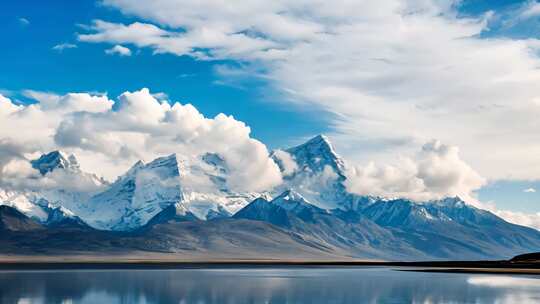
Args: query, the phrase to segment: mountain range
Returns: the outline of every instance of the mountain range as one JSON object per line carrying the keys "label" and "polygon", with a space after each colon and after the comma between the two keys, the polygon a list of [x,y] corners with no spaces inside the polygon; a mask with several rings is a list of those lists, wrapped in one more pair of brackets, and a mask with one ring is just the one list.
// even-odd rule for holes
{"label": "mountain range", "polygon": [[[226,161],[219,154],[207,153],[191,159],[175,153],[146,163],[138,161],[124,174],[111,183],[94,175],[82,171],[75,156],[55,150],[29,162],[44,178],[51,174],[61,174],[90,186],[80,189],[58,187],[46,190],[0,190],[0,254],[52,254],[157,253],[194,258],[304,258],[337,259],[348,258],[398,260],[456,260],[501,259],[540,250],[540,232],[534,229],[509,223],[487,211],[476,208],[457,197],[424,202],[415,202],[402,198],[384,198],[358,195],[348,192],[346,186],[346,162],[337,155],[328,138],[320,134],[301,145],[282,151],[275,151],[270,155],[283,172],[283,184],[263,192],[237,192],[229,189],[227,182],[229,175]],[[294,162],[294,170],[290,170],[279,155],[286,152]]]}

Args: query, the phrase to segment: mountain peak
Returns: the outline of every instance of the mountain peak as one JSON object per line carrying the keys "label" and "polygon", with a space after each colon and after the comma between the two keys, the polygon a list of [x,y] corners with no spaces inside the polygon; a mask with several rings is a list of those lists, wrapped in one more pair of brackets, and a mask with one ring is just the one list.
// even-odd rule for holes
{"label": "mountain peak", "polygon": [[140,227],[165,208],[184,199],[180,184],[180,172],[176,154],[172,154],[167,156],[159,157],[148,163],[138,162],[123,175],[118,178],[108,189],[94,196],[89,201],[94,204],[111,210],[104,215],[101,215],[98,220],[94,220],[88,223],[95,225],[101,229],[131,230]]}
{"label": "mountain peak", "polygon": [[37,159],[31,161],[32,167],[40,171],[41,174],[44,175],[58,168],[63,169],[78,170],[80,169],[79,164],[77,160],[74,155],[68,155],[61,151],[57,150],[42,155]]}
{"label": "mountain peak", "polygon": [[440,205],[444,205],[454,207],[461,208],[467,206],[468,204],[458,196],[453,196],[455,197],[447,197],[434,202]]}
{"label": "mountain peak", "polygon": [[303,144],[300,146],[308,146],[325,150],[328,150],[334,152],[333,146],[328,137],[322,134],[318,134],[307,141]]}
{"label": "mountain peak", "polygon": [[169,155],[157,158],[145,165],[145,168],[149,168],[168,167],[178,167],[178,162],[177,155],[174,153]]}
{"label": "mountain peak", "polygon": [[329,166],[339,173],[342,173],[344,169],[344,162],[336,153],[329,139],[324,135],[320,134],[312,138],[303,144],[288,149],[285,151],[293,155],[299,167],[308,168],[315,172],[322,172],[326,166]]}
{"label": "mountain peak", "polygon": [[150,162],[146,163],[141,160],[139,160],[133,165],[130,168],[123,176],[119,177],[120,179],[136,175],[139,171],[149,169],[153,169],[165,167],[172,167],[170,168],[178,167],[178,162],[176,154],[173,153],[167,156],[158,157]]}
{"label": "mountain peak", "polygon": [[289,201],[294,201],[301,202],[306,201],[303,196],[292,189],[288,189],[274,199],[273,201],[277,202],[278,201],[284,201],[282,200]]}
{"label": "mountain peak", "polygon": [[331,145],[331,144],[328,137],[326,135],[322,134],[318,134],[309,140],[308,142],[323,142],[327,144],[327,145]]}
{"label": "mountain peak", "polygon": [[269,203],[271,203],[284,209],[290,211],[297,213],[301,213],[306,210],[310,210],[314,211],[321,212],[322,210],[313,205],[305,199],[302,195],[291,189],[284,192],[278,196]]}
{"label": "mountain peak", "polygon": [[62,206],[60,206],[50,210],[46,223],[49,227],[67,227],[76,228],[74,227],[81,228],[89,228],[89,226],[81,219],[77,216],[70,210]]}

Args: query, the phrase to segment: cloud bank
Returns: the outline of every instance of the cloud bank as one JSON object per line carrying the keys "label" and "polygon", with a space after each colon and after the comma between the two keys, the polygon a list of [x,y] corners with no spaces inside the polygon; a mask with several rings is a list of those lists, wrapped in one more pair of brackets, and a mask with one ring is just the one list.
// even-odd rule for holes
{"label": "cloud bank", "polygon": [[444,145],[438,141],[431,141],[423,146],[415,158],[401,158],[398,164],[378,166],[372,162],[363,167],[359,166],[353,167],[348,171],[346,185],[349,191],[359,194],[364,194],[394,198],[404,197],[414,200],[423,201],[458,196],[468,202],[475,203],[476,199],[470,195],[485,184],[486,180],[482,177],[460,158],[458,147]]}
{"label": "cloud bank", "polygon": [[[488,179],[535,179],[540,171],[540,142],[537,117],[540,113],[540,60],[538,56],[540,42],[536,39],[483,38],[482,33],[487,30],[490,20],[498,17],[492,11],[477,17],[463,17],[458,11],[460,1],[411,0],[355,1],[255,1],[217,5],[214,1],[164,0],[145,2],[126,0],[105,0],[104,4],[118,9],[127,15],[139,17],[139,21],[127,24],[95,20],[88,32],[78,35],[80,41],[96,43],[126,44],[153,49],[155,53],[168,53],[191,56],[203,60],[226,59],[239,60],[245,64],[233,74],[237,77],[252,77],[252,71],[258,71],[283,97],[283,102],[312,106],[331,113],[336,119],[328,122],[335,130],[334,138],[339,149],[348,157],[364,163],[371,161],[388,162],[397,154],[409,155],[434,137],[453,146],[463,147],[462,157]],[[527,16],[535,16],[537,8],[537,2],[526,2],[521,10]],[[217,71],[228,71],[227,78],[236,67],[228,67]]]}
{"label": "cloud bank", "polygon": [[[208,152],[215,152],[222,156],[230,173],[227,183],[230,188],[237,191],[264,191],[281,184],[282,175],[292,175],[298,168],[293,156],[281,150],[275,150],[271,156],[264,144],[250,137],[250,128],[230,116],[220,114],[213,118],[206,118],[190,104],[171,103],[158,99],[148,89],[132,92],[125,92],[114,101],[103,95],[96,96],[85,93],[72,93],[61,96],[50,93],[24,91],[25,96],[35,99],[37,103],[29,105],[18,105],[0,94],[0,188],[10,190],[31,190],[52,191],[63,189],[91,193],[97,192],[104,184],[96,176],[73,174],[69,171],[56,170],[43,176],[27,161],[36,158],[42,153],[57,149],[76,154],[84,171],[96,173],[111,180],[123,173],[139,159],[148,161],[160,156],[178,153],[185,159],[196,157]],[[434,140],[427,143],[412,157],[402,157],[395,165],[377,165],[373,162],[365,166],[348,166],[346,188],[353,193],[391,197],[403,197],[421,201],[457,195],[469,202],[495,213],[512,222],[540,228],[539,215],[497,210],[493,206],[476,201],[473,192],[485,184],[485,180],[461,158],[457,147],[445,145],[438,141]],[[335,173],[328,167],[322,175],[309,182],[317,188],[326,188],[326,180],[335,180]],[[206,177],[199,181],[194,177],[187,186],[201,190],[208,186]],[[157,94],[165,99],[165,94]]]}
{"label": "cloud bank", "polygon": [[82,169],[113,179],[124,172],[137,160],[151,160],[159,156],[179,153],[187,157],[195,157],[207,152],[219,153],[225,160],[230,171],[230,176],[227,182],[234,191],[262,191],[273,187],[281,182],[281,174],[279,168],[271,158],[265,145],[250,137],[250,127],[230,116],[220,114],[213,118],[205,118],[193,105],[159,101],[146,89],[133,92],[125,92],[115,101],[110,100],[105,96],[94,96],[85,93],[69,94],[62,96],[29,91],[26,96],[33,96],[40,102],[26,106],[16,105],[7,98],[0,96],[0,169],[2,173],[3,186],[10,185],[6,180],[14,180],[14,174],[22,175],[24,181],[33,180],[37,171],[28,166],[22,166],[28,158],[36,157],[41,153],[59,149],[76,154],[80,161]]}

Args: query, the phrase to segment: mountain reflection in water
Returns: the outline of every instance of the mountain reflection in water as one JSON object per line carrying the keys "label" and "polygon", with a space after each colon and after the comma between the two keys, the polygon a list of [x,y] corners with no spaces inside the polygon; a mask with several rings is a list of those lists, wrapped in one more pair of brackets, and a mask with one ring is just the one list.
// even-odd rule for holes
{"label": "mountain reflection in water", "polygon": [[540,280],[530,277],[436,273],[404,272],[379,267],[321,268],[248,268],[149,270],[103,270],[33,271],[0,271],[0,303],[208,303],[495,303],[531,303],[540,301]]}

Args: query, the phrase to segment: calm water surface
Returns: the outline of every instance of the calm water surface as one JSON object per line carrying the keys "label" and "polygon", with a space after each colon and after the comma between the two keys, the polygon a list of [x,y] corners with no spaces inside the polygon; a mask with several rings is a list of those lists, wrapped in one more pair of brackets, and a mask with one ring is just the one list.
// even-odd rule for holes
{"label": "calm water surface", "polygon": [[144,270],[96,270],[38,271],[0,271],[0,303],[171,303],[394,303],[540,303],[540,279],[524,276],[482,275],[405,272],[384,268],[359,267],[355,268],[266,268],[210,269]]}

